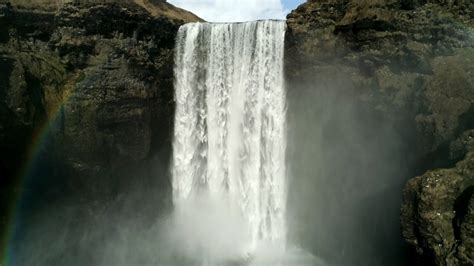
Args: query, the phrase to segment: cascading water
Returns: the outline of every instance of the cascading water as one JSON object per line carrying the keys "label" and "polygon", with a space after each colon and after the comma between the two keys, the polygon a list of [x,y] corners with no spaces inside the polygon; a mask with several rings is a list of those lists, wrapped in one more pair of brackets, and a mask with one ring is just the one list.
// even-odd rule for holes
{"label": "cascading water", "polygon": [[285,162],[286,136],[285,93],[283,75],[284,38],[286,25],[285,21],[258,21],[245,23],[227,24],[192,23],[181,27],[178,34],[176,51],[175,84],[177,106],[175,121],[174,150],[172,171],[174,204],[178,208],[183,202],[192,201],[199,197],[210,197],[231,208],[235,208],[245,224],[245,231],[240,234],[248,236],[246,245],[249,252],[253,252],[260,243],[276,243],[284,245],[286,240],[286,199],[287,195]]}

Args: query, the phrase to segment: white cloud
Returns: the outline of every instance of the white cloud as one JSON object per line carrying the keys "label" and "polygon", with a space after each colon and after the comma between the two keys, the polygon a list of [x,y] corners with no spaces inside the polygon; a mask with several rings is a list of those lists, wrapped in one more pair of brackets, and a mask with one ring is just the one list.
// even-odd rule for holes
{"label": "white cloud", "polygon": [[280,0],[168,0],[170,3],[194,13],[207,21],[214,22],[230,22],[247,21],[263,19],[284,19],[287,13]]}

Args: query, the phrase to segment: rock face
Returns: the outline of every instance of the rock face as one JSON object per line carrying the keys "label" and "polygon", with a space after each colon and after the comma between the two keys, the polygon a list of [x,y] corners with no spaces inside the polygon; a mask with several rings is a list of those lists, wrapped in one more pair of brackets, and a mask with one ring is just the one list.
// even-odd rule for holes
{"label": "rock face", "polygon": [[[56,200],[76,197],[79,201],[114,200],[127,189],[140,184],[150,190],[158,187],[161,192],[155,193],[157,205],[165,201],[168,190],[167,162],[169,158],[174,107],[173,96],[173,70],[175,37],[179,26],[186,22],[201,20],[192,14],[174,7],[162,1],[145,1],[73,1],[13,1],[7,4],[0,4],[0,146],[0,159],[2,224],[7,222],[3,213],[16,197],[15,193],[20,189],[36,190],[37,204],[51,204]],[[139,208],[148,208],[143,204]]]}
{"label": "rock face", "polygon": [[[454,139],[456,134],[462,133],[460,117],[468,112],[472,102],[472,54],[473,32],[468,26],[472,26],[473,4],[467,2],[463,5],[455,5],[455,1],[449,1],[450,5],[430,4],[420,4],[416,1],[310,1],[288,16],[289,27],[288,50],[292,56],[289,60],[289,78],[305,76],[304,72],[298,73],[293,66],[302,63],[315,67],[331,65],[341,65],[346,72],[353,74],[352,80],[357,79],[355,86],[367,88],[360,91],[361,96],[383,112],[411,112],[410,116],[416,116],[414,121],[421,138],[420,152],[425,154],[436,151],[444,144]],[[453,4],[452,9],[445,9]],[[407,10],[402,7],[412,7]]]}
{"label": "rock face", "polygon": [[403,234],[405,239],[414,246],[423,258],[422,262],[434,261],[438,265],[470,265],[474,263],[473,257],[474,251],[473,234],[474,222],[473,217],[474,171],[474,155],[473,151],[474,137],[473,130],[465,132],[458,140],[453,142],[450,148],[451,152],[456,153],[459,146],[467,150],[465,158],[450,169],[442,169],[432,170],[420,176],[409,181],[405,189],[402,213]]}
{"label": "rock face", "polygon": [[[289,158],[294,161],[290,193],[290,216],[308,224],[290,224],[290,235],[337,265],[403,265],[404,250],[398,216],[402,187],[405,186],[401,215],[403,236],[420,265],[472,265],[474,257],[474,202],[473,197],[474,139],[474,2],[465,0],[311,0],[289,14],[286,41],[286,75],[289,91]],[[83,211],[72,216],[95,216],[111,206],[153,214],[170,199],[168,171],[173,115],[173,58],[174,40],[178,27],[183,23],[200,19],[161,0],[108,1],[68,0],[0,0],[0,211],[5,212],[19,189],[29,190],[37,209],[55,202],[74,199]],[[136,188],[141,193],[133,206],[124,206],[123,196]],[[69,265],[61,261],[54,261],[53,265]],[[77,247],[69,247],[72,254],[78,252]],[[9,222],[1,217],[2,226]],[[143,201],[145,192],[149,201]]]}
{"label": "rock face", "polygon": [[[402,182],[420,174],[406,185],[402,211],[402,224],[404,237],[416,253],[421,265],[473,265],[472,208],[472,148],[468,140],[474,126],[474,34],[472,28],[474,24],[474,3],[469,1],[333,0],[310,0],[293,11],[288,17],[286,57],[286,70],[290,96],[300,99],[292,104],[297,105],[315,91],[322,100],[313,101],[312,105],[326,106],[317,112],[320,122],[334,129],[326,135],[336,139],[330,144],[340,150],[339,155],[331,158],[327,154],[322,157],[330,174],[312,174],[329,185],[335,177],[343,180],[346,175],[365,180],[357,176],[359,172],[379,177],[369,182],[376,183],[391,173]],[[381,213],[388,214],[398,203],[390,204],[391,200],[398,202],[400,185],[391,183],[394,178],[387,178],[385,182],[389,187],[386,191],[372,197],[368,204],[375,211],[379,202],[384,202]],[[401,245],[388,248],[385,241],[376,237],[385,230],[379,228],[373,237],[365,232],[353,237],[361,239],[372,237],[371,243],[385,249],[401,249]],[[361,224],[360,230],[372,230],[379,218],[375,217]],[[334,184],[334,191],[347,195],[341,184]],[[335,236],[349,242],[354,238],[336,232]],[[330,241],[315,245],[323,251]],[[379,265],[391,265],[387,259],[380,258]],[[351,127],[336,126],[335,123],[356,124]],[[387,172],[375,170],[382,163]],[[350,222],[341,222],[340,228],[350,226]],[[351,158],[348,164],[339,163],[347,157]],[[339,174],[341,168],[347,168],[349,173]],[[364,132],[363,127],[372,128],[372,132]],[[385,150],[393,155],[383,158]],[[354,197],[344,205],[352,206]],[[352,148],[353,143],[357,143],[363,147]],[[344,220],[343,207],[339,219]],[[315,129],[311,138],[317,138]],[[370,153],[379,158],[370,159]],[[357,257],[346,252],[344,256]],[[327,145],[322,141],[321,150]],[[399,149],[392,149],[395,142]],[[392,197],[389,191],[397,191]],[[358,187],[356,182],[351,189]]]}

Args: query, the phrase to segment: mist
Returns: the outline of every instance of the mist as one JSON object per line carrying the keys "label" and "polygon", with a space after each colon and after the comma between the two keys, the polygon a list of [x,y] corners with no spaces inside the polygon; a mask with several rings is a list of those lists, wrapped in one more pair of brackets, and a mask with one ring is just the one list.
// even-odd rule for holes
{"label": "mist", "polygon": [[258,266],[267,265],[324,266],[328,264],[304,250],[295,246],[286,247],[269,243],[262,243],[254,249],[248,246],[252,236],[245,233],[249,231],[236,206],[231,206],[218,198],[206,197],[196,197],[178,204],[171,210],[156,210],[159,214],[153,217],[136,208],[140,204],[152,204],[157,197],[147,193],[144,188],[126,193],[112,202],[88,202],[79,203],[74,200],[59,200],[50,204],[42,210],[36,210],[23,215],[24,220],[12,246],[11,265],[45,266],[64,265],[76,266],[83,265],[109,266],[150,265],[178,266],[199,265],[241,265]]}
{"label": "mist", "polygon": [[402,265],[404,249],[399,227],[399,209],[403,184],[403,176],[407,176],[407,159],[403,155],[403,144],[392,123],[384,120],[366,106],[362,106],[356,97],[350,81],[343,77],[333,80],[326,77],[337,77],[337,71],[328,67],[327,72],[318,76],[318,84],[292,80],[287,86],[288,94],[288,145],[287,160],[289,168],[289,192],[288,213],[290,240],[327,260],[333,265]]}
{"label": "mist", "polygon": [[111,202],[91,202],[79,204],[71,201],[63,201],[52,204],[42,211],[35,211],[34,215],[28,215],[27,222],[22,223],[20,230],[16,237],[13,249],[12,265],[116,265],[120,266],[133,265],[206,265],[212,263],[236,261],[247,255],[244,244],[246,244],[244,224],[237,213],[224,204],[213,199],[207,198],[194,199],[180,204],[170,211],[157,210],[158,216],[152,217],[136,208],[139,204],[153,204],[154,197],[141,191],[132,191]]}
{"label": "mist", "polygon": [[[225,265],[286,265],[299,266],[360,265],[367,266],[403,264],[404,249],[399,227],[399,209],[404,176],[409,176],[409,159],[404,154],[406,145],[392,121],[386,120],[370,106],[364,106],[357,98],[358,93],[347,78],[331,79],[327,77],[338,77],[336,69],[326,68],[314,82],[305,83],[303,78],[284,81],[284,41],[286,21],[261,21],[242,24],[191,24],[181,27],[177,37],[175,77],[176,111],[166,117],[176,119],[172,140],[156,136],[155,140],[162,145],[153,148],[151,157],[142,162],[104,160],[105,167],[82,167],[80,163],[61,167],[63,158],[49,157],[47,153],[62,142],[55,140],[54,130],[28,180],[18,216],[11,251],[12,264],[29,266],[80,265],[117,266],[140,265]],[[115,165],[117,169],[107,169],[107,165]]]}
{"label": "mist", "polygon": [[[405,246],[399,234],[399,208],[403,176],[409,171],[403,149],[402,137],[398,135],[391,122],[382,120],[358,103],[348,82],[342,80],[321,80],[321,84],[287,84],[288,151],[287,156],[289,195],[287,207],[288,241],[286,248],[265,243],[249,253],[247,229],[235,206],[212,197],[195,197],[174,206],[170,203],[171,195],[168,149],[145,165],[126,171],[117,168],[115,179],[96,180],[93,187],[72,192],[55,179],[47,181],[48,171],[54,163],[41,163],[34,172],[34,180],[42,180],[40,185],[34,184],[29,201],[35,205],[25,206],[12,249],[13,265],[41,266],[46,265],[119,265],[278,265],[401,265]],[[51,196],[46,191],[62,191]],[[91,190],[95,191],[92,196],[83,193]]]}

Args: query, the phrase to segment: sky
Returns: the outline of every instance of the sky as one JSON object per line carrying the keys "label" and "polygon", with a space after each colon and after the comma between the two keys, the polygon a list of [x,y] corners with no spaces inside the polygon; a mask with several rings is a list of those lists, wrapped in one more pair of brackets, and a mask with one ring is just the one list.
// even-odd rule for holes
{"label": "sky", "polygon": [[168,2],[192,12],[207,21],[214,22],[229,22],[248,21],[262,19],[284,19],[289,12],[305,1],[306,0],[168,0]]}

